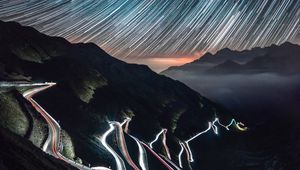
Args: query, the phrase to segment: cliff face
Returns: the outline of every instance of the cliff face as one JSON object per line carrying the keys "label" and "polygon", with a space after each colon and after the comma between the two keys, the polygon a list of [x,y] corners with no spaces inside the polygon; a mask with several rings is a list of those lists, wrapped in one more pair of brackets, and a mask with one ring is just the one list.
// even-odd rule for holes
{"label": "cliff face", "polygon": [[129,127],[130,133],[144,141],[151,141],[162,127],[169,129],[169,142],[173,154],[179,152],[178,139],[182,140],[206,128],[207,122],[213,119],[216,115],[220,115],[225,122],[230,116],[220,107],[189,88],[184,84],[153,72],[147,66],[125,63],[110,56],[97,46],[93,44],[72,44],[61,38],[46,36],[29,27],[23,27],[15,23],[0,22],[0,79],[6,81],[22,80],[27,81],[55,81],[58,85],[36,96],[36,100],[57,120],[60,121],[62,128],[68,132],[74,143],[75,152],[85,163],[98,164],[105,162],[109,156],[97,147],[91,136],[100,135],[108,128],[106,119],[122,121],[126,116],[133,117]]}

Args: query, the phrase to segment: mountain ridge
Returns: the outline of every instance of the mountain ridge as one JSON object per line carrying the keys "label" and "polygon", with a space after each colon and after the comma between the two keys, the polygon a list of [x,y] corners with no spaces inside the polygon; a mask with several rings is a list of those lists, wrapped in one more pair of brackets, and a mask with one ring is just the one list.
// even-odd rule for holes
{"label": "mountain ridge", "polygon": [[61,38],[46,36],[29,27],[25,27],[13,22],[0,22],[0,63],[2,70],[0,74],[0,79],[6,81],[52,81],[58,83],[54,87],[35,96],[35,100],[57,120],[61,122],[61,126],[70,136],[74,145],[76,156],[81,158],[84,164],[101,165],[105,162],[111,162],[111,156],[99,148],[93,136],[101,136],[108,127],[106,120],[122,121],[127,116],[132,118],[130,125],[130,132],[143,141],[151,141],[162,128],[168,128],[168,140],[173,156],[179,151],[178,141],[183,140],[207,127],[207,122],[213,119],[216,115],[221,115],[224,120],[231,118],[231,113],[215,103],[207,99],[180,82],[155,73],[147,66],[135,64],[128,64],[110,56],[96,45],[91,43],[84,44],[82,43],[72,44]]}
{"label": "mountain ridge", "polygon": [[[281,71],[286,70],[290,73],[294,71],[296,73],[299,71],[295,63],[300,63],[300,59],[298,59],[297,55],[300,51],[300,46],[289,42],[286,42],[280,45],[272,45],[268,47],[263,48],[257,47],[250,50],[239,51],[235,51],[228,49],[223,49],[219,51],[214,55],[209,53],[205,54],[204,56],[197,59],[190,63],[185,64],[181,66],[171,67],[160,73],[164,75],[169,75],[176,74],[176,71],[183,71],[191,72],[199,74],[211,74],[216,73],[220,74],[218,70],[212,70],[216,67],[223,67],[224,73],[231,73],[235,72],[239,74],[244,72],[250,74],[261,72],[274,72],[281,73]],[[234,61],[242,66],[239,69],[227,67],[226,69],[222,64],[228,60]],[[286,65],[295,66],[292,68],[288,68],[284,66]],[[280,69],[281,62],[283,63]],[[269,61],[263,61],[267,59]],[[259,65],[262,68],[258,68]],[[278,67],[276,71],[276,67]]]}

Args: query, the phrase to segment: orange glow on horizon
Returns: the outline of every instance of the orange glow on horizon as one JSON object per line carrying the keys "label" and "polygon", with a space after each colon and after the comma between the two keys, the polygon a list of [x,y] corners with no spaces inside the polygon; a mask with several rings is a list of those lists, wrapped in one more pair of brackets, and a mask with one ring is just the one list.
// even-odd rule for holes
{"label": "orange glow on horizon", "polygon": [[131,59],[127,59],[124,61],[131,63],[143,64],[147,65],[153,70],[156,72],[160,72],[172,66],[179,66],[184,64],[189,63],[201,57],[205,54],[205,52],[199,51],[192,54],[186,55],[182,54],[176,54],[173,56],[154,56],[145,58]]}

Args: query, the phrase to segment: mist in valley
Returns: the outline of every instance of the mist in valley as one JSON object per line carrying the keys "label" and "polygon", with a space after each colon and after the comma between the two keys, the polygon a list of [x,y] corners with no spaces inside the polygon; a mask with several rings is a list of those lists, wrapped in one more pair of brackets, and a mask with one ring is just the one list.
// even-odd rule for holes
{"label": "mist in valley", "polygon": [[187,74],[184,72],[178,73],[172,77],[174,77],[183,82],[204,96],[222,105],[240,117],[252,124],[252,123],[256,124],[262,121],[267,121],[270,119],[278,117],[295,117],[300,111],[300,75],[291,75],[289,76],[270,73],[256,74],[238,74],[216,75],[205,75]]}

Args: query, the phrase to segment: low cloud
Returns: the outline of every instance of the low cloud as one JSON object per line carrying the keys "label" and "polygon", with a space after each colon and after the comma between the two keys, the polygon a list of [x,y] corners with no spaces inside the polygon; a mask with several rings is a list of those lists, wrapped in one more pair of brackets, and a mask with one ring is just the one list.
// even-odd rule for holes
{"label": "low cloud", "polygon": [[296,115],[300,112],[300,76],[285,76],[274,74],[256,74],[252,75],[248,74],[215,75],[194,75],[185,72],[176,75],[176,79],[180,80],[204,96],[224,106],[232,111],[247,117],[247,120],[253,120],[259,118],[265,120],[276,115],[287,115],[291,114]]}

